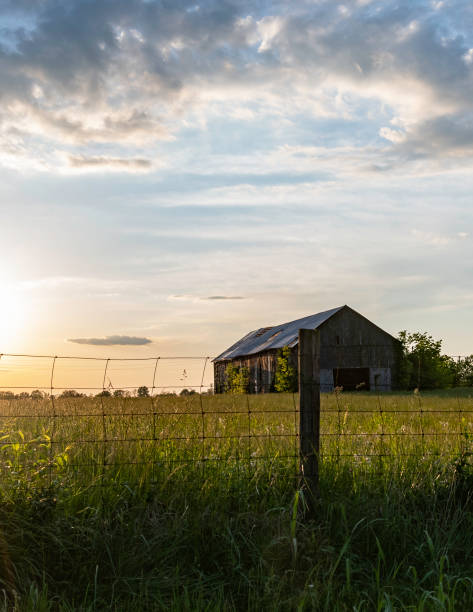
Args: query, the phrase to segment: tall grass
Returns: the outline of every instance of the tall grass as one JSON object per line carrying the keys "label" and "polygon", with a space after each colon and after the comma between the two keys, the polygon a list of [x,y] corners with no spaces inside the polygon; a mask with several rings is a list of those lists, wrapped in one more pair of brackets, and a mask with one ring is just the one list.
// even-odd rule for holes
{"label": "tall grass", "polygon": [[473,405],[468,390],[461,395],[329,394],[322,396],[320,489],[313,517],[304,514],[304,491],[298,491],[296,473],[297,398],[291,395],[159,397],[155,399],[71,399],[52,402],[16,401],[2,403],[1,435],[0,574],[4,609],[33,610],[460,610],[473,609],[473,518],[471,495],[473,472],[470,462]]}

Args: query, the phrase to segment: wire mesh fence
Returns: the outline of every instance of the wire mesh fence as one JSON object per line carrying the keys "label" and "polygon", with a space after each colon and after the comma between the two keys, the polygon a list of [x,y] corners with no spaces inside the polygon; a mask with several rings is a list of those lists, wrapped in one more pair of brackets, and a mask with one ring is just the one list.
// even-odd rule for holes
{"label": "wire mesh fence", "polygon": [[[165,483],[186,473],[188,478],[205,480],[217,473],[228,485],[263,474],[267,481],[282,478],[293,484],[299,479],[300,457],[300,408],[298,392],[274,393],[269,385],[259,394],[231,393],[214,394],[212,363],[209,357],[165,357],[130,359],[13,355],[4,355],[0,359],[0,475],[3,491],[20,487],[81,486],[85,487],[132,483]],[[356,384],[348,391],[335,384],[337,375],[347,376],[353,382],[353,372],[343,372],[337,363],[332,370],[331,390],[326,390],[328,373],[319,368],[317,384],[321,386],[318,457],[321,469],[328,466],[342,466],[354,473],[376,474],[402,470],[406,463],[435,461],[450,465],[467,460],[473,455],[473,389],[466,387],[439,392],[403,391],[386,392],[381,380],[366,392],[366,385]],[[372,382],[380,371],[379,363],[359,375]]]}
{"label": "wire mesh fence", "polygon": [[213,394],[213,375],[209,357],[160,357],[149,359],[107,359],[3,354],[0,360],[0,476],[5,487],[28,484],[40,487],[77,485],[78,480],[85,486],[107,486],[126,483],[162,483],[185,471],[205,479],[218,469],[229,481],[250,478],[259,470],[274,478],[279,474],[295,476],[298,456],[297,427],[298,407],[295,393],[285,397]]}
{"label": "wire mesh fence", "polygon": [[411,392],[347,394],[337,391],[325,397],[321,409],[321,458],[339,461],[349,460],[352,465],[357,463],[374,464],[380,459],[384,463],[398,464],[412,457],[424,460],[430,457],[443,458],[464,456],[473,450],[473,389],[465,388],[439,392],[420,392],[416,390]]}

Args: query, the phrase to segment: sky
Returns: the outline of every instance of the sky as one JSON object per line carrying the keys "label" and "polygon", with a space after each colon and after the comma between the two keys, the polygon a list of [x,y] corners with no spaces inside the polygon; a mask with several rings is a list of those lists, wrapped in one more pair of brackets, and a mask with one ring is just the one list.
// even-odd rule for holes
{"label": "sky", "polygon": [[473,5],[467,0],[384,1],[264,0],[0,0],[0,238],[3,256],[0,263],[0,352],[92,356],[215,356],[251,330],[347,304],[393,335],[401,330],[426,331],[442,341],[446,354],[464,355],[473,353]]}

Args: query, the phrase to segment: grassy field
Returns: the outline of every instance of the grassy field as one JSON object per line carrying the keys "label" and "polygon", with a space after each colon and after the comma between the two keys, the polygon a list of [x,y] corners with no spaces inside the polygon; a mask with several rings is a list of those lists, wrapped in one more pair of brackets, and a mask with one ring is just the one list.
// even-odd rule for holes
{"label": "grassy field", "polygon": [[1,402],[0,576],[4,609],[29,610],[473,610],[473,467],[471,462],[473,422],[473,389],[461,389],[439,394],[326,394],[322,395],[320,488],[313,517],[304,513],[305,501],[297,482],[297,395],[237,396],[203,396],[111,399],[17,400]]}

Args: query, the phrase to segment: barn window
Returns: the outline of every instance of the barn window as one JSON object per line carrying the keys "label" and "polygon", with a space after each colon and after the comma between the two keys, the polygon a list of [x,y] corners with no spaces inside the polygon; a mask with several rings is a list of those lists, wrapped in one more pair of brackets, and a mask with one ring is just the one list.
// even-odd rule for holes
{"label": "barn window", "polygon": [[339,345],[340,343],[340,337],[338,334],[336,337],[336,344]]}

